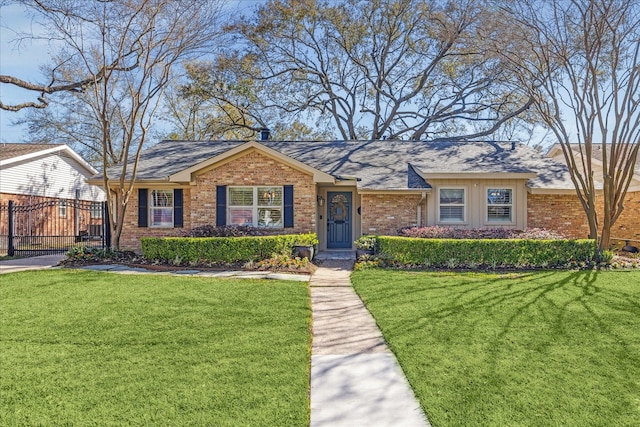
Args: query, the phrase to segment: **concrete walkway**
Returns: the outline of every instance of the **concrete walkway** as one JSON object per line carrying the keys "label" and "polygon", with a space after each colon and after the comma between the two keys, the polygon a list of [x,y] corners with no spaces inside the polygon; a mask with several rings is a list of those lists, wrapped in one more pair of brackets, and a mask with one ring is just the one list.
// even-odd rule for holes
{"label": "concrete walkway", "polygon": [[311,427],[343,427],[364,426],[371,427],[384,426],[423,427],[429,424],[393,354],[389,350],[374,320],[351,286],[350,277],[353,261],[341,260],[326,260],[310,279],[313,328],[311,375]]}
{"label": "concrete walkway", "polygon": [[61,260],[66,259],[66,254],[55,254],[53,255],[46,255],[33,257],[21,258],[0,261],[0,274],[21,271],[54,268]]}

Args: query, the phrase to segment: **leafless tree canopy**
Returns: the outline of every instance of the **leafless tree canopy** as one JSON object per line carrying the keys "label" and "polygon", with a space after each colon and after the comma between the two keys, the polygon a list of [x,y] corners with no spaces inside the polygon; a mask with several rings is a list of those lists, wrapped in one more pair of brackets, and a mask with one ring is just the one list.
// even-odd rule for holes
{"label": "leafless tree canopy", "polygon": [[[46,104],[45,95],[58,95],[58,119],[63,118],[87,140],[81,141],[99,157],[104,175],[104,186],[112,190],[107,192],[111,213],[111,222],[114,247],[118,247],[126,208],[133,186],[139,157],[163,94],[176,68],[183,62],[211,52],[220,34],[219,19],[221,15],[218,2],[214,0],[120,0],[98,1],[70,0],[26,0],[22,2],[48,32],[47,36],[59,47],[48,70],[52,83],[41,87],[29,85],[16,79],[5,78],[3,82],[41,91],[40,104]],[[57,125],[63,127],[65,122],[57,119]]]}
{"label": "leafless tree canopy", "polygon": [[[255,123],[265,111],[277,110],[281,114],[295,116],[306,113],[320,122],[328,121],[343,139],[382,138],[444,139],[455,135],[456,139],[484,137],[495,132],[501,124],[526,110],[530,101],[511,89],[510,69],[501,66],[502,58],[491,51],[483,41],[494,26],[487,5],[481,0],[466,0],[453,2],[414,0],[347,0],[339,1],[305,0],[273,0],[261,6],[253,16],[244,18],[230,27],[237,37],[236,48],[220,56],[212,72],[224,86],[210,81],[200,87],[207,88],[209,95]],[[194,86],[204,82],[193,79]]]}
{"label": "leafless tree canopy", "polygon": [[[591,238],[598,238],[601,250],[609,246],[611,228],[624,208],[623,202],[631,181],[638,153],[640,130],[640,4],[637,0],[527,0],[505,3],[501,9],[504,14],[503,22],[509,22],[513,32],[512,44],[502,50],[503,56],[508,59],[521,78],[519,84],[532,97],[536,109],[544,122],[554,133],[561,146],[579,197],[589,220]],[[596,172],[594,152],[597,148],[602,154],[602,177]]]}

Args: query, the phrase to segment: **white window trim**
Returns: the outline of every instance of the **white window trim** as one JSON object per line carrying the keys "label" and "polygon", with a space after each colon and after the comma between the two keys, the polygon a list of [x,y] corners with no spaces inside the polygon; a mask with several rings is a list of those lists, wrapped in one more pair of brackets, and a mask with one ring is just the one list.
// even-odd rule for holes
{"label": "white window trim", "polygon": [[[506,225],[511,226],[516,224],[516,191],[515,187],[509,185],[505,186],[501,185],[485,185],[483,194],[484,202],[484,224],[487,226],[495,225],[493,226],[502,226]],[[506,205],[502,204],[490,205],[488,202],[488,193],[487,195],[489,189],[507,190],[511,190],[511,205]],[[511,221],[489,221],[488,208],[491,206],[511,206]]]}
{"label": "white window trim", "polygon": [[[468,198],[469,190],[467,186],[453,185],[445,185],[437,188],[437,205],[436,210],[437,220],[437,224],[454,225],[468,225]],[[460,189],[464,190],[463,215],[463,221],[442,221],[440,217],[440,209],[441,205],[440,201],[441,199],[440,194],[441,190],[451,190],[449,189],[456,190]],[[446,204],[442,206],[459,206],[457,205],[448,205]]]}
{"label": "white window trim", "polygon": [[[175,205],[174,194],[173,189],[164,189],[161,188],[157,189],[148,189],[147,204],[148,218],[147,220],[149,228],[174,228],[175,220]],[[165,209],[170,207],[168,206],[153,206],[153,191],[160,191],[172,193],[171,194],[172,205],[170,206],[171,210],[171,224],[164,224],[154,225],[153,222],[153,213],[152,213],[154,209]]]}
{"label": "white window trim", "polygon": [[60,200],[58,203],[58,217],[61,218],[67,218],[68,209],[66,200]]}
{"label": "white window trim", "polygon": [[[252,217],[254,222],[250,227],[270,229],[284,229],[284,185],[262,185],[240,186],[235,185],[227,187],[227,193],[226,224],[231,226],[236,225],[231,223],[231,210],[235,208],[246,209],[252,209]],[[279,188],[281,191],[281,203],[278,205],[267,206],[258,204],[259,199],[258,194],[258,188],[266,188]],[[274,209],[279,208],[281,213],[280,225],[271,227],[259,225],[258,213],[260,208],[270,208]],[[231,190],[239,188],[249,188],[253,190],[253,198],[252,196],[253,203],[251,206],[233,205],[231,203],[231,199],[230,194]]]}

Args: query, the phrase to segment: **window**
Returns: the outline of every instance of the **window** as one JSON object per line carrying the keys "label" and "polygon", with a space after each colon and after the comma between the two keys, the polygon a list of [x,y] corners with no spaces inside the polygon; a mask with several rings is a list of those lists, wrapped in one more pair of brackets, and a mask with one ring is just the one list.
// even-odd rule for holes
{"label": "window", "polygon": [[97,219],[102,218],[102,203],[100,202],[91,202],[90,209],[90,218]]}
{"label": "window", "polygon": [[465,189],[460,188],[454,189],[447,189],[443,188],[439,190],[439,221],[445,223],[461,223],[465,222]]}
{"label": "window", "polygon": [[263,227],[283,227],[283,187],[230,187],[228,191],[228,225],[239,225]]}
{"label": "window", "polygon": [[173,215],[174,209],[173,190],[150,190],[149,214],[150,220],[149,227],[173,227]]}
{"label": "window", "polygon": [[498,222],[509,223],[513,222],[512,214],[513,212],[513,189],[497,188],[489,188],[487,191],[487,222],[496,223]]}
{"label": "window", "polygon": [[62,200],[60,200],[58,206],[58,216],[61,218],[66,218],[67,216],[67,208],[66,201]]}

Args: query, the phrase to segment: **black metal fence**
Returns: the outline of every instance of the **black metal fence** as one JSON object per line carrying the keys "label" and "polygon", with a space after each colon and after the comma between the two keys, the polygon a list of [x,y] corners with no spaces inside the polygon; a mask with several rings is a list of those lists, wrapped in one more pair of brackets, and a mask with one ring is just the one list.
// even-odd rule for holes
{"label": "black metal fence", "polygon": [[8,255],[30,256],[43,255],[66,252],[74,245],[81,245],[98,248],[106,248],[110,246],[110,230],[108,220],[107,202],[95,202],[79,200],[57,199],[59,200],[47,200],[32,204],[24,205],[16,204],[13,200],[0,206],[0,252],[4,252]]}

